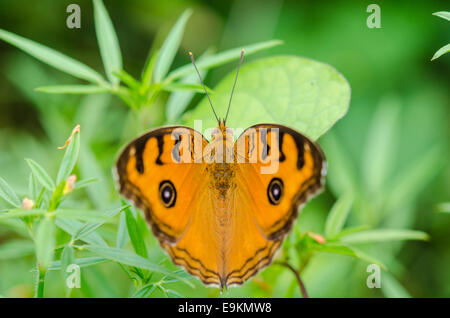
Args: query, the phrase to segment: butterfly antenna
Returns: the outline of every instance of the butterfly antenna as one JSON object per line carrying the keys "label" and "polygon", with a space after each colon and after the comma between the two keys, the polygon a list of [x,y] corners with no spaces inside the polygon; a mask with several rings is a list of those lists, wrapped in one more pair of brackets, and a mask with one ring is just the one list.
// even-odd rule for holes
{"label": "butterfly antenna", "polygon": [[230,98],[229,103],[226,114],[224,122],[226,122],[229,112],[233,95],[237,80],[240,67],[242,63],[244,55],[244,49],[242,49],[240,58],[239,65],[238,65],[235,79],[232,90]]}
{"label": "butterfly antenna", "polygon": [[199,71],[198,70],[194,60],[193,53],[191,52],[189,52],[189,55],[200,80],[202,86],[205,91],[207,97],[211,106],[213,112],[215,116],[218,123],[220,123],[219,119],[215,111],[209,95],[206,88],[204,84],[201,76]]}

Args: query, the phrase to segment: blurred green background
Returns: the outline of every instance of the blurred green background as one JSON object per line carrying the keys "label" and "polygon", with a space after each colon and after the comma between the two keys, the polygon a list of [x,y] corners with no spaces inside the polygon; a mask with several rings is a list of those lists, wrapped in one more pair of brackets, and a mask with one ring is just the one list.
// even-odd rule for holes
{"label": "blurred green background", "polygon": [[[188,7],[194,10],[188,24],[173,68],[188,63],[187,51],[202,52],[211,46],[223,50],[265,40],[281,39],[285,44],[250,56],[248,60],[281,54],[289,54],[311,58],[332,65],[347,78],[353,91],[349,112],[331,131],[319,140],[329,161],[328,185],[325,193],[309,203],[295,224],[300,231],[323,232],[326,218],[333,203],[351,187],[358,194],[347,222],[348,226],[364,224],[373,227],[422,230],[430,235],[430,241],[387,242],[375,244],[362,244],[359,248],[381,260],[389,270],[382,273],[382,289],[366,288],[367,263],[347,256],[324,253],[315,254],[302,274],[308,293],[314,297],[450,297],[450,214],[438,211],[438,204],[450,201],[450,140],[449,55],[430,62],[435,51],[448,42],[450,35],[450,24],[431,13],[448,9],[446,1],[377,1],[381,8],[381,29],[369,29],[366,25],[368,1],[326,1],[322,2],[241,0],[237,1],[129,1],[109,0],[104,2],[113,22],[121,45],[125,70],[138,78],[150,48],[159,48],[179,15]],[[6,43],[0,40],[0,174],[20,196],[27,192],[29,171],[24,158],[32,158],[43,165],[54,176],[63,154],[55,149],[62,145],[76,123],[82,126],[82,146],[77,173],[84,178],[99,177],[99,182],[75,194],[70,200],[100,209],[109,206],[118,200],[110,171],[119,149],[136,134],[127,130],[127,108],[120,99],[104,94],[86,96],[45,94],[33,91],[37,86],[77,83],[73,78],[45,65]],[[92,1],[76,1],[81,7],[81,29],[68,29],[66,7],[75,1],[40,0],[37,6],[25,0],[3,0],[0,4],[0,27],[65,53],[101,72],[102,68],[94,27]],[[117,263],[106,263],[82,269],[82,287],[72,293],[72,297],[125,297],[133,294],[133,283]],[[0,295],[11,297],[31,297],[34,292],[33,269],[36,261],[31,247],[18,253],[0,256]],[[299,297],[300,293],[293,274],[280,266],[272,265],[243,286],[230,289],[221,296],[260,297]],[[170,287],[185,297],[220,296],[218,289],[204,287],[195,279],[196,289],[177,283]],[[27,237],[26,231],[15,224],[0,222],[0,247],[7,242]],[[64,297],[64,278],[58,270],[48,274],[45,296]],[[151,258],[174,268],[144,224],[140,221]],[[205,81],[212,89],[237,63],[230,63],[210,71]],[[116,220],[100,230],[106,240],[115,240]],[[166,122],[163,115],[145,128]],[[196,96],[189,106],[194,107],[203,96]],[[164,94],[159,107],[164,107]],[[0,210],[5,206],[0,198]],[[162,296],[157,290],[152,296]]]}

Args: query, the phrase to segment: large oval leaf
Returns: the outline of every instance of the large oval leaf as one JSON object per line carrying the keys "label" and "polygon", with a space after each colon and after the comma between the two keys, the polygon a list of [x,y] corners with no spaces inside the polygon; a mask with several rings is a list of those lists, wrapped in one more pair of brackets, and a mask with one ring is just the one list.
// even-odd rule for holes
{"label": "large oval leaf", "polygon": [[[282,124],[293,128],[315,140],[332,127],[348,110],[350,98],[350,86],[344,77],[332,67],[326,64],[304,58],[293,56],[278,56],[262,59],[243,65],[240,71],[227,123],[232,128],[246,128],[254,124],[266,122]],[[225,115],[235,75],[235,70],[224,78],[215,89],[211,97],[217,113]],[[207,99],[203,99],[197,107],[185,116],[185,123],[193,127],[194,120],[203,120],[202,129],[218,126],[216,122]]]}

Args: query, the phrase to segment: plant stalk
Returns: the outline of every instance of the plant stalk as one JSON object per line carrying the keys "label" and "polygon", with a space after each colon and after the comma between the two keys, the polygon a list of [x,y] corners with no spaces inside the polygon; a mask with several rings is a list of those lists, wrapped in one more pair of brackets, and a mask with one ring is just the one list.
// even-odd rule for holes
{"label": "plant stalk", "polygon": [[300,288],[301,293],[303,298],[309,298],[306,288],[304,284],[298,271],[291,265],[287,262],[279,262],[278,264],[286,267],[294,274],[296,278]]}
{"label": "plant stalk", "polygon": [[45,277],[47,271],[43,269],[37,263],[37,272],[38,270],[37,277],[37,281],[36,285],[35,298],[43,298],[44,296]]}

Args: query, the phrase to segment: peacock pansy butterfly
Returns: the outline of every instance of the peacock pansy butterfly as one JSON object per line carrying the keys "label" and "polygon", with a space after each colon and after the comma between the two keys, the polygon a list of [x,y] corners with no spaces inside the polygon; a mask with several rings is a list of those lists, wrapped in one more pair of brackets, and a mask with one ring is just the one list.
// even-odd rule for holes
{"label": "peacock pansy butterfly", "polygon": [[[190,273],[200,278],[204,284],[214,284],[223,287],[244,282],[270,263],[294,223],[300,207],[322,189],[326,172],[326,163],[323,153],[318,145],[293,129],[278,124],[258,124],[247,129],[233,142],[232,130],[225,125],[226,120],[218,120],[219,124],[209,143],[199,132],[187,127],[179,126],[157,128],[136,139],[126,146],[120,155],[116,165],[120,192],[142,210],[154,234],[175,264],[182,266]],[[242,52],[239,67],[244,58]]]}

